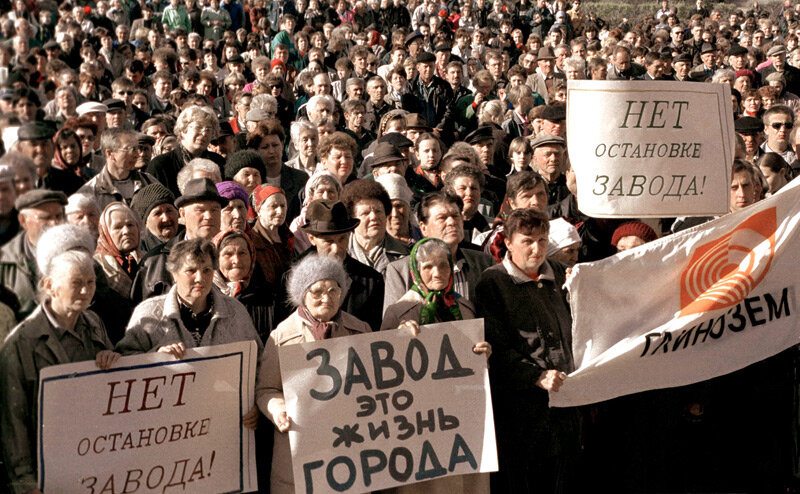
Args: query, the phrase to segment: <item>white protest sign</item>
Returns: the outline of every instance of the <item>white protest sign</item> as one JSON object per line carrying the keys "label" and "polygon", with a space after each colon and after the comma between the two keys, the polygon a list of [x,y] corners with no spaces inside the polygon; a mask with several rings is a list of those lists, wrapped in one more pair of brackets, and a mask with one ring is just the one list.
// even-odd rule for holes
{"label": "white protest sign", "polygon": [[293,424],[289,432],[296,492],[365,492],[447,476],[497,471],[497,457],[486,358],[472,352],[473,345],[483,339],[483,323],[482,319],[423,326],[419,338],[412,338],[406,330],[387,331],[284,346],[279,351],[286,407]]}
{"label": "white protest sign", "polygon": [[127,493],[164,492],[171,488],[196,493],[248,492],[257,489],[253,432],[241,426],[241,418],[253,406],[257,351],[256,342],[241,342],[223,345],[190,349],[182,361],[164,353],[151,353],[121,358],[111,369],[101,372],[92,361],[48,367],[40,373],[38,446],[39,452],[39,487],[44,492],[88,492]]}
{"label": "white protest sign", "polygon": [[797,299],[800,268],[796,255],[800,248],[800,179],[796,179],[772,197],[718,219],[596,262],[576,265],[567,284],[573,313],[573,352],[578,369],[571,374],[558,392],[550,394],[550,406],[578,406],[647,390],[685,385],[706,380],[735,371],[776,354],[800,342]]}
{"label": "white protest sign", "polygon": [[576,174],[578,190],[578,203],[582,212],[595,217],[645,217],[710,216],[728,213],[731,165],[733,161],[734,139],[730,86],[726,84],[665,82],[661,81],[594,81],[570,80],[567,89],[567,142],[571,165]]}

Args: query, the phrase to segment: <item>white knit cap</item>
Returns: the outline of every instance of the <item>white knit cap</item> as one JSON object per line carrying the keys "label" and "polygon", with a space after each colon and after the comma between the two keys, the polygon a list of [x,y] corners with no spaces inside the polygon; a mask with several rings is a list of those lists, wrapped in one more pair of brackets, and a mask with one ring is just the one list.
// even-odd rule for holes
{"label": "white knit cap", "polygon": [[82,116],[88,113],[96,112],[100,112],[104,113],[108,112],[108,107],[104,104],[97,102],[91,102],[86,102],[78,106],[76,110],[77,115]]}
{"label": "white knit cap", "polygon": [[3,129],[2,137],[4,148],[7,151],[11,150],[14,145],[18,142],[18,133],[20,126],[10,126]]}
{"label": "white knit cap", "polygon": [[403,177],[396,173],[388,173],[374,179],[375,181],[382,185],[387,192],[391,200],[400,199],[411,205],[413,194]]}
{"label": "white knit cap", "polygon": [[576,228],[568,222],[562,218],[557,218],[550,221],[549,242],[548,247],[547,256],[551,256],[561,249],[572,245],[581,243],[581,239]]}

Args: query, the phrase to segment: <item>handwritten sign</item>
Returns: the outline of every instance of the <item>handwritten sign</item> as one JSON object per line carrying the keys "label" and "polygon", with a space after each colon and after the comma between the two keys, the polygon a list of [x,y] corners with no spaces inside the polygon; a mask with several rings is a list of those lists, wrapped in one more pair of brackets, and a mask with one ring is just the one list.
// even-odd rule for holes
{"label": "handwritten sign", "polygon": [[164,492],[172,488],[198,493],[247,492],[257,489],[253,432],[241,426],[241,418],[252,406],[257,357],[256,343],[251,342],[190,349],[182,361],[165,354],[153,353],[121,358],[110,370],[100,371],[92,361],[44,368],[40,375],[38,444],[39,450],[39,487],[45,492],[88,492],[127,493]]}
{"label": "handwritten sign", "polygon": [[472,352],[473,345],[483,339],[483,320],[426,325],[417,339],[403,329],[280,347],[280,362],[288,414],[294,422],[289,432],[296,492],[365,492],[454,475],[497,471],[497,457],[486,358]]}
{"label": "handwritten sign", "polygon": [[730,86],[726,84],[665,82],[657,81],[569,81],[567,93],[567,131],[570,160],[577,179],[578,199],[581,211],[594,217],[645,217],[708,216],[728,213],[731,166],[733,162],[734,138]]}

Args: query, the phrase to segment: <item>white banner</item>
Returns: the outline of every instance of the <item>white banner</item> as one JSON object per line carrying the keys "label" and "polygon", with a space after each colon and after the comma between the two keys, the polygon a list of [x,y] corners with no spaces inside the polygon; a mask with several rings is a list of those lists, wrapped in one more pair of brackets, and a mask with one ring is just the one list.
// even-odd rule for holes
{"label": "white banner", "polygon": [[280,347],[280,360],[287,411],[293,422],[289,432],[296,492],[365,492],[447,476],[497,470],[497,457],[486,358],[472,352],[473,345],[483,339],[483,319],[423,326],[419,338],[412,338],[407,331],[387,331]]}
{"label": "white banner", "polygon": [[42,491],[48,493],[92,492],[125,493],[166,492],[171,488],[194,493],[248,492],[257,489],[253,432],[242,426],[241,418],[253,406],[257,351],[255,341],[189,349],[182,361],[163,353],[151,353],[121,358],[111,369],[101,372],[92,361],[49,367],[41,370],[39,398],[39,484]]}
{"label": "white banner", "polygon": [[730,86],[726,84],[665,82],[661,81],[594,81],[570,80],[567,91],[567,132],[570,161],[576,174],[580,209],[586,214],[596,217],[658,217],[719,215],[727,212],[734,141]]}
{"label": "white banner", "polygon": [[795,180],[776,195],[747,208],[694,228],[658,240],[598,262],[576,265],[568,284],[573,315],[573,351],[578,369],[572,373],[559,392],[550,394],[550,406],[577,406],[647,390],[685,385],[727,374],[769,357],[800,342],[796,295],[800,274],[800,180]]}

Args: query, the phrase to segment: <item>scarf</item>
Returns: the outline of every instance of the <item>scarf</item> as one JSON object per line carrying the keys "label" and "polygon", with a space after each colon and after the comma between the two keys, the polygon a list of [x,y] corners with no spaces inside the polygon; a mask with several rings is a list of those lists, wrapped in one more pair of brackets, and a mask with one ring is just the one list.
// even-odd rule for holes
{"label": "scarf", "polygon": [[[52,163],[56,168],[72,172],[85,180],[86,176],[84,167],[82,166],[84,157],[82,151],[81,142],[70,129],[65,129],[63,128],[57,132],[53,139],[55,150]],[[58,142],[65,130],[69,135],[71,132],[72,136],[67,138],[73,138],[77,140],[79,157],[75,165],[67,164],[63,157]]]}
{"label": "scarf", "polygon": [[330,339],[333,331],[337,326],[337,321],[340,316],[340,311],[336,314],[332,320],[327,322],[321,322],[312,316],[305,306],[300,306],[297,310],[298,316],[311,327],[313,336],[315,341]]}
{"label": "scarf", "polygon": [[255,248],[248,235],[240,230],[230,229],[218,232],[211,241],[218,253],[224,247],[223,243],[227,240],[231,240],[235,238],[243,238],[247,245],[251,257],[251,261],[248,275],[245,279],[238,281],[234,281],[227,279],[218,268],[214,274],[214,283],[224,294],[234,298],[238,297],[248,285],[256,264]]}
{"label": "scarf", "polygon": [[419,247],[429,241],[438,240],[431,238],[423,238],[412,248],[410,256],[410,266],[413,284],[411,290],[424,297],[420,313],[419,323],[423,325],[433,323],[438,321],[442,322],[462,320],[462,315],[457,300],[459,296],[453,289],[454,280],[453,275],[453,257],[448,255],[451,272],[447,288],[443,290],[429,290],[422,281],[416,257]]}
{"label": "scarf", "polygon": [[126,212],[139,224],[138,216],[124,204],[120,202],[113,202],[106,207],[101,215],[99,223],[99,236],[96,251],[96,253],[114,257],[121,269],[133,280],[138,269],[138,259],[140,256],[137,249],[133,249],[124,255],[114,243],[109,232],[111,213],[119,211]]}

